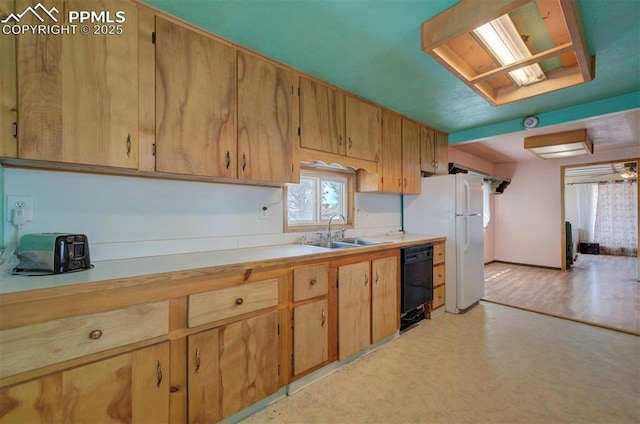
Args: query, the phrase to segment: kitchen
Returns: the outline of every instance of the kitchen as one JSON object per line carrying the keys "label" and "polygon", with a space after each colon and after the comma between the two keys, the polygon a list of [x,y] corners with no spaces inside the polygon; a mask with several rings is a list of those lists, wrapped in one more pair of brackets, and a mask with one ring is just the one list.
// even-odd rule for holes
{"label": "kitchen", "polygon": [[[126,177],[97,174],[82,174],[6,166],[3,171],[3,203],[6,195],[30,195],[33,199],[33,221],[25,223],[22,231],[27,233],[60,230],[89,234],[92,257],[95,261],[191,252],[293,243],[299,239],[300,233],[288,233],[283,230],[284,215],[282,190],[278,188]],[[558,267],[560,239],[555,200],[550,207],[537,212],[537,218],[548,213],[549,220],[538,219],[539,229],[535,233],[527,232],[526,226],[519,226],[521,234],[511,234],[507,241],[497,239],[494,257],[508,261]],[[353,217],[354,226],[346,232],[350,236],[371,236],[395,232],[402,228],[401,196],[394,194],[356,193]],[[522,188],[522,193],[535,193],[539,196],[558,199],[560,162],[529,162],[522,164],[487,165],[487,174],[512,177],[512,184],[505,192],[512,196],[525,179],[532,184]],[[604,114],[637,107],[637,80],[630,90],[626,85],[609,101],[583,101],[584,105],[578,112],[579,117],[594,109]],[[520,130],[522,117],[532,114],[532,106],[520,106],[516,103],[512,112],[509,107],[496,108],[513,132]],[[636,147],[632,145],[620,151],[597,152],[587,160],[596,161],[638,156]],[[536,111],[543,123],[546,119],[553,122],[554,112],[569,114],[569,105],[559,99],[563,94],[549,94],[562,106]],[[17,230],[5,217],[2,221],[5,247],[16,239]],[[450,115],[452,120],[463,120],[468,116],[460,110],[444,108],[442,115]],[[520,248],[523,239],[537,247],[533,258]],[[478,96],[471,100],[485,110],[491,108]],[[434,87],[437,96],[447,98],[446,88]],[[287,58],[269,54],[268,50],[263,53],[287,63]],[[79,195],[60,197],[71,188]],[[190,10],[195,22],[201,15],[198,11]],[[266,11],[257,6],[251,13],[259,14]],[[514,174],[513,167],[527,173]],[[167,9],[177,6],[173,3],[166,2]],[[435,121],[423,121],[438,128]],[[281,38],[291,39],[290,35],[279,34]],[[516,214],[505,213],[505,220]],[[456,134],[449,133],[450,144]],[[247,43],[248,47],[258,50],[257,46]],[[451,78],[448,84],[460,84]],[[346,88],[355,83],[346,81]],[[266,214],[260,212],[267,205]]]}

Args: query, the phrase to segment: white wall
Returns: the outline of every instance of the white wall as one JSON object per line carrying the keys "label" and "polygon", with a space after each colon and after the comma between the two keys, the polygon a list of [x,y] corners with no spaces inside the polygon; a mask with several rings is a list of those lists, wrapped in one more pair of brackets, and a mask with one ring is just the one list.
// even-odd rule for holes
{"label": "white wall", "polygon": [[[34,221],[25,224],[21,233],[50,232],[86,233],[90,243],[92,260],[100,260],[291,243],[300,237],[300,233],[283,233],[283,216],[282,189],[276,188],[179,181],[9,168],[4,168],[4,195],[32,195],[34,204]],[[355,228],[347,234],[356,236],[380,234],[401,229],[400,196],[357,193]],[[11,223],[5,222],[3,238],[6,246],[15,241],[16,229]],[[259,208],[275,202],[279,202],[268,209],[266,220],[259,219]]]}
{"label": "white wall", "polygon": [[560,166],[635,158],[640,155],[640,148],[629,148],[598,153],[593,155],[567,159],[544,160],[535,158],[530,160],[511,164],[496,164],[496,172],[511,178],[511,183],[501,195],[495,197],[496,228],[495,233],[495,260],[560,268],[562,255],[561,236],[563,229],[560,218],[561,208]]}

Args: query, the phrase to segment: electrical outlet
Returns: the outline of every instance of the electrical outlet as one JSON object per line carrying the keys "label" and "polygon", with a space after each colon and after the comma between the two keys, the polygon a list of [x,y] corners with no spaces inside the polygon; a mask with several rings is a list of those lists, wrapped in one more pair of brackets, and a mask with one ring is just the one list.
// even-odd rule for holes
{"label": "electrical outlet", "polygon": [[33,221],[33,200],[32,196],[14,195],[7,195],[6,210],[5,216],[7,221],[11,222],[13,214],[12,211],[17,208],[22,208],[25,221]]}
{"label": "electrical outlet", "polygon": [[259,210],[259,219],[262,220],[267,220],[268,218],[268,209],[269,208],[265,209],[262,207],[260,207]]}

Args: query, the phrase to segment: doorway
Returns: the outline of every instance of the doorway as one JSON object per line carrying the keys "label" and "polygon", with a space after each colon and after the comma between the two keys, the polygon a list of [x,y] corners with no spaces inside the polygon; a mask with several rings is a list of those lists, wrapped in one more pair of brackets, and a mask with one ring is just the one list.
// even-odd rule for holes
{"label": "doorway", "polygon": [[[638,233],[639,211],[637,187],[638,158],[625,160],[561,166],[561,235],[562,268],[565,272],[572,263],[572,259],[581,253],[638,256]],[[610,213],[622,214],[612,227],[617,234],[609,234],[606,229],[606,208],[602,207],[608,202],[615,203],[607,205],[617,209]],[[567,223],[569,221],[571,230],[568,230]],[[637,268],[640,273],[640,260]],[[598,215],[599,222],[595,222]]]}

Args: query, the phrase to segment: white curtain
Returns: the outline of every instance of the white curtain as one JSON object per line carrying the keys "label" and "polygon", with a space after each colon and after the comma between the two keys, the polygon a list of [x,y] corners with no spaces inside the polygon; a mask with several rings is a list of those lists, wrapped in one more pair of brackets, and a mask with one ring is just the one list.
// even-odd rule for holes
{"label": "white curtain", "polygon": [[598,184],[594,183],[592,184],[581,184],[577,185],[577,211],[578,219],[577,226],[579,231],[578,236],[578,240],[581,242],[594,242],[594,233],[596,210],[598,188]]}
{"label": "white curtain", "polygon": [[600,252],[604,254],[624,256],[637,256],[638,239],[637,216],[637,209],[638,193],[637,182],[628,181],[621,183],[601,183],[598,187],[598,197],[594,232],[595,242],[600,243]]}

